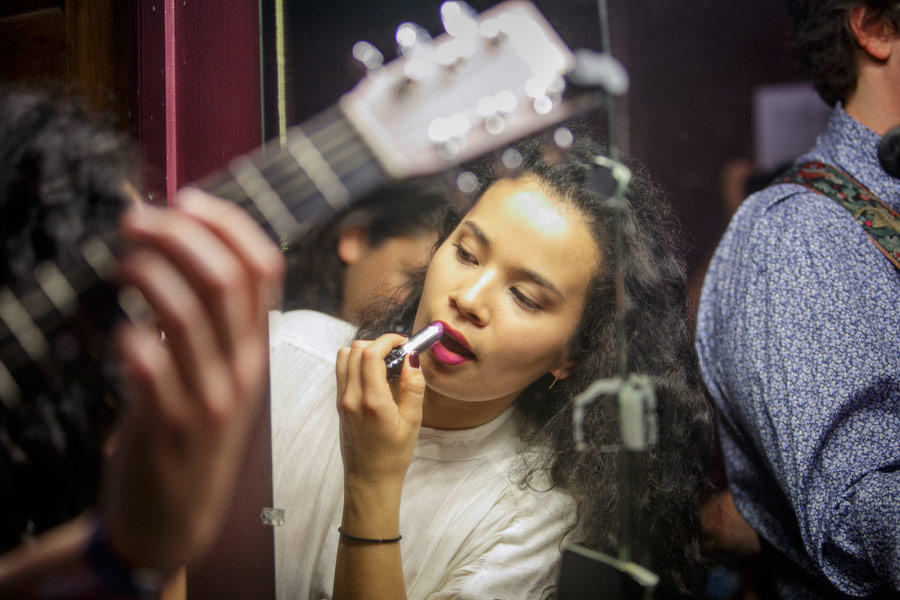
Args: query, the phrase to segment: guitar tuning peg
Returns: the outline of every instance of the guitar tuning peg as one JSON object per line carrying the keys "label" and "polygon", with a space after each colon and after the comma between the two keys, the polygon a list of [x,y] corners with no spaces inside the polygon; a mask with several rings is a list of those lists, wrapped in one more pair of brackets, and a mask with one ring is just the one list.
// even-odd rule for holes
{"label": "guitar tuning peg", "polygon": [[464,194],[474,194],[479,189],[480,183],[477,175],[470,171],[463,171],[456,177],[456,185],[458,190]]}
{"label": "guitar tuning peg", "polygon": [[469,5],[465,2],[454,0],[448,0],[442,3],[440,10],[442,22],[445,30],[450,36],[455,37],[467,35],[473,35],[478,31],[477,16],[476,11]]}
{"label": "guitar tuning peg", "polygon": [[448,74],[452,77],[459,74],[457,72],[476,51],[479,28],[476,11],[464,1],[448,0],[442,3],[440,11],[443,25],[449,37],[437,49],[436,59],[438,63],[447,69]]}
{"label": "guitar tuning peg", "polygon": [[372,71],[380,67],[384,63],[384,58],[382,54],[375,46],[368,42],[364,41],[358,41],[353,45],[352,52],[352,56],[363,65],[368,72]]}
{"label": "guitar tuning peg", "polygon": [[398,45],[398,52],[408,58],[412,58],[421,54],[426,48],[430,48],[432,44],[432,39],[428,31],[419,25],[411,22],[406,22],[397,27],[395,38]]}
{"label": "guitar tuning peg", "polygon": [[554,131],[553,136],[554,143],[561,149],[567,149],[571,147],[574,142],[574,137],[570,129],[566,127],[559,127]]}
{"label": "guitar tuning peg", "polygon": [[492,44],[498,44],[502,38],[503,34],[500,22],[498,18],[489,18],[483,20],[479,26],[479,33],[485,40]]}
{"label": "guitar tuning peg", "polygon": [[523,158],[520,152],[513,148],[508,148],[501,154],[501,162],[505,168],[512,172],[517,172],[523,163]]}

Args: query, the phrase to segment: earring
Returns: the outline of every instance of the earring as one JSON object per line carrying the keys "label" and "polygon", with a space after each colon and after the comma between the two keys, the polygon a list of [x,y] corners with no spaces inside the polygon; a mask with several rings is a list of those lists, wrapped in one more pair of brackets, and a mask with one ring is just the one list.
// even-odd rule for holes
{"label": "earring", "polygon": [[554,386],[559,380],[559,377],[557,376],[556,375],[553,381],[548,387],[548,388],[546,389],[551,390]]}

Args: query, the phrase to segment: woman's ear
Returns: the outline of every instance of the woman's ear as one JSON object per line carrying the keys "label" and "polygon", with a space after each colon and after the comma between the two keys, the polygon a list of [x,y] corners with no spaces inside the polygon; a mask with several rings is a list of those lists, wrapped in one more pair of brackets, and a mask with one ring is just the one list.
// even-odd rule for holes
{"label": "woman's ear", "polygon": [[893,44],[899,34],[880,19],[874,16],[869,8],[863,3],[858,3],[849,12],[849,26],[861,49],[873,59],[880,61],[886,61],[891,55]]}
{"label": "woman's ear", "polygon": [[577,369],[577,362],[569,360],[563,364],[551,370],[550,373],[556,378],[560,380],[565,379],[575,372]]}
{"label": "woman's ear", "polygon": [[354,224],[342,230],[339,236],[337,246],[337,253],[342,262],[346,265],[351,265],[357,262],[365,253],[368,247],[368,227],[364,224]]}

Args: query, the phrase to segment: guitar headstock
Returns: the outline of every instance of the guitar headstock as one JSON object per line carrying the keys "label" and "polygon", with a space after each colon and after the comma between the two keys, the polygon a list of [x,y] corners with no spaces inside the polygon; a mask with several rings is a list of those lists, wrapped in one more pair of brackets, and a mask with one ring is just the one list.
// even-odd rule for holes
{"label": "guitar headstock", "polygon": [[434,173],[488,152],[584,111],[594,101],[594,94],[586,93],[574,98],[567,94],[565,76],[576,65],[576,58],[532,3],[522,0],[510,0],[472,17],[463,3],[445,2],[441,9],[446,32],[433,41],[415,39],[423,33],[411,24],[400,25],[397,38],[404,55],[381,67],[375,68],[340,101],[340,107],[391,177],[400,178]]}

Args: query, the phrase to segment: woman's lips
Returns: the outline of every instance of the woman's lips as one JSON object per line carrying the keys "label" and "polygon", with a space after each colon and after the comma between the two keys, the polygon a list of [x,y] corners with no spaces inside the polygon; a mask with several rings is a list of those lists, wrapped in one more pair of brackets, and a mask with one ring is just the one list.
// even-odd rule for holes
{"label": "woman's lips", "polygon": [[444,333],[440,340],[431,347],[432,354],[441,362],[450,365],[459,365],[475,359],[475,355],[471,350],[464,336],[445,323],[441,322],[444,328]]}

